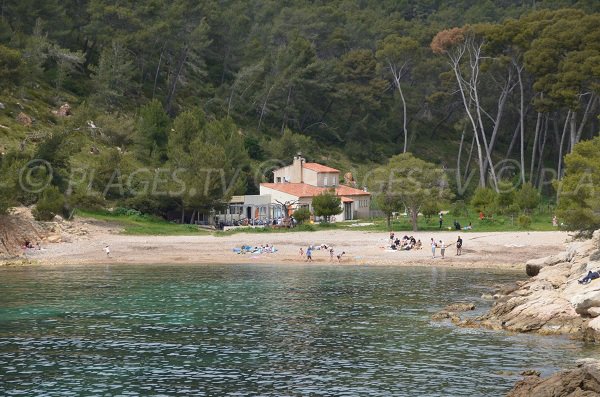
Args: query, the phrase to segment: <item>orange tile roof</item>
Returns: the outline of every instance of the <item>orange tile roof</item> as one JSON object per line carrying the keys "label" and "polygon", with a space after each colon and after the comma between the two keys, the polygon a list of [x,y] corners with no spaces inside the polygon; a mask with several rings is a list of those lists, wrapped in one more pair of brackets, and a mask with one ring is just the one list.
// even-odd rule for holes
{"label": "orange tile roof", "polygon": [[348,197],[342,196],[341,199],[342,202],[346,203],[353,202],[354,200]]}
{"label": "orange tile roof", "polygon": [[317,163],[304,163],[304,168],[317,172],[339,173],[340,171],[336,169]]}
{"label": "orange tile roof", "polygon": [[[320,194],[324,191],[328,190],[329,188],[315,186],[303,183],[261,183],[260,186],[283,192],[298,197],[312,197]],[[346,186],[340,185],[335,188],[336,195],[341,196],[362,196],[369,195],[371,194],[362,190]]]}

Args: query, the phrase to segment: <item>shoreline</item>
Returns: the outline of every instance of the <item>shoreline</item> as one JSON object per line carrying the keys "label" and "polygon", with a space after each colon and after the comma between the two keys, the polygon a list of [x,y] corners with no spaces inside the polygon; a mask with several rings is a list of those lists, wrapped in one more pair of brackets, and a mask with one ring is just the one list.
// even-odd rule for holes
{"label": "shoreline", "polygon": [[[150,264],[186,264],[195,265],[218,264],[265,264],[281,266],[290,265],[399,266],[432,266],[454,268],[525,270],[525,263],[530,259],[543,257],[562,252],[569,237],[566,232],[461,232],[455,231],[417,232],[413,235],[423,242],[423,250],[393,251],[388,249],[389,239],[385,233],[346,230],[258,234],[252,233],[240,233],[228,236],[135,236],[121,235],[113,228],[94,225],[93,230],[82,236],[63,235],[63,242],[42,244],[42,250],[27,249],[25,255],[0,261],[0,266],[21,261],[39,265]],[[330,261],[329,251],[317,250],[313,251],[313,262],[307,262],[299,254],[300,247],[304,249],[311,244],[315,246],[326,244],[333,247],[336,255],[343,251],[347,252],[341,262]],[[277,252],[265,254],[236,254],[231,250],[242,245],[259,246],[266,244],[276,247]],[[432,259],[428,241],[432,237],[437,241],[441,239],[448,245],[445,259],[440,258],[440,251],[436,249],[436,258]],[[459,234],[464,239],[463,256],[456,256],[453,244]],[[104,251],[106,244],[110,247],[111,254],[108,258]],[[411,236],[413,232],[395,232],[401,236],[405,234]]]}

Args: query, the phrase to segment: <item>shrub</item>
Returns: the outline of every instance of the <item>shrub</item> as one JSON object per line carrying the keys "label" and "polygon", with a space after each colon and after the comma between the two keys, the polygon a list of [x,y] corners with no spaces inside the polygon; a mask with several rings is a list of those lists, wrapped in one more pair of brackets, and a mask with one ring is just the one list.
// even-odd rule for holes
{"label": "shrub", "polygon": [[524,183],[521,187],[515,194],[515,204],[519,206],[525,212],[529,213],[539,205],[540,201],[540,195],[538,190],[531,185],[531,183]]}
{"label": "shrub", "polygon": [[307,208],[301,208],[293,212],[293,217],[297,220],[299,224],[302,224],[309,219],[310,219],[310,210]]}
{"label": "shrub", "polygon": [[519,226],[524,229],[528,229],[530,227],[531,223],[531,217],[523,214],[519,216],[518,221]]}
{"label": "shrub", "polygon": [[39,221],[50,221],[58,214],[63,212],[65,201],[64,196],[60,192],[57,187],[53,186],[44,190],[33,211],[32,212],[35,219]]}
{"label": "shrub", "polygon": [[492,210],[494,205],[496,201],[497,193],[490,188],[486,188],[478,187],[475,191],[471,199],[471,204],[477,212],[481,211],[483,212]]}
{"label": "shrub", "polygon": [[468,208],[464,200],[457,200],[452,206],[450,212],[452,216],[457,217],[468,217]]}

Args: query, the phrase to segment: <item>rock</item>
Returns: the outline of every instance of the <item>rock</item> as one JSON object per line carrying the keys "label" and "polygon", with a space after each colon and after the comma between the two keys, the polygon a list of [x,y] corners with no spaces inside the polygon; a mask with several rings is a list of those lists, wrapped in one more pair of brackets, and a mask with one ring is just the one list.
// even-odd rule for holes
{"label": "rock", "polygon": [[25,112],[20,112],[17,116],[16,118],[17,122],[18,122],[23,125],[28,127],[32,125],[32,121],[31,117],[24,113]]}
{"label": "rock", "polygon": [[461,318],[455,312],[463,312],[473,310],[475,309],[475,305],[472,303],[456,303],[454,304],[450,304],[440,311],[431,316],[432,320],[440,320],[449,319],[455,324],[461,324],[462,322]]}
{"label": "rock", "polygon": [[567,261],[568,256],[566,252],[559,254],[541,258],[533,259],[526,262],[526,273],[531,277],[538,275],[541,269],[547,266],[553,266],[559,263]]}
{"label": "rock", "polygon": [[58,235],[54,234],[56,235],[51,235],[46,238],[46,241],[49,243],[58,243],[62,241],[62,239],[60,235]]}
{"label": "rock", "polygon": [[596,360],[588,360],[579,361],[577,368],[559,372],[554,374],[547,378],[541,378],[535,375],[529,376],[516,383],[515,387],[507,394],[507,397],[551,396],[595,396],[600,395],[600,362]]}
{"label": "rock", "polygon": [[69,104],[68,103],[64,103],[57,111],[53,111],[54,114],[60,117],[66,117],[71,115],[71,108]]}
{"label": "rock", "polygon": [[475,309],[475,305],[472,303],[456,303],[446,306],[443,310],[443,311],[452,312],[461,312],[470,311]]}
{"label": "rock", "polygon": [[522,372],[521,373],[522,376],[538,376],[538,378],[541,374],[540,371],[529,369],[531,370],[526,370]]}
{"label": "rock", "polygon": [[582,290],[580,293],[571,297],[570,301],[576,312],[581,315],[589,315],[588,310],[593,307],[600,307],[600,284],[596,284],[594,287],[590,288],[594,282],[594,281],[590,284],[581,286]]}
{"label": "rock", "polygon": [[0,109],[3,110],[5,109],[5,105],[1,102],[0,103]]}
{"label": "rock", "polygon": [[596,342],[600,341],[600,317],[596,317],[588,322],[585,326],[583,330],[583,340],[591,342]]}
{"label": "rock", "polygon": [[591,307],[587,309],[588,316],[589,315],[594,318],[600,316],[600,307]]}

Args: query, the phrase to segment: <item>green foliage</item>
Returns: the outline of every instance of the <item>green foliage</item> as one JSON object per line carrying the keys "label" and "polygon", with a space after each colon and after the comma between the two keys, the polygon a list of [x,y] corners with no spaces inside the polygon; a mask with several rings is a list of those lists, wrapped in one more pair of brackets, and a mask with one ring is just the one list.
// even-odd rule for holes
{"label": "green foliage", "polygon": [[470,204],[474,207],[477,212],[486,212],[493,211],[497,198],[497,193],[493,189],[485,187],[478,187],[474,192],[473,196],[471,197]]}
{"label": "green foliage", "polygon": [[303,224],[306,221],[310,219],[311,214],[309,209],[307,208],[301,208],[294,211],[293,216],[298,222],[299,224]]}
{"label": "green foliage", "polygon": [[170,120],[159,101],[154,100],[141,108],[136,130],[136,139],[138,156],[140,159],[149,160],[159,164],[167,159],[167,153],[168,131],[170,127]]}
{"label": "green foliage", "polygon": [[50,221],[57,215],[63,213],[65,202],[65,198],[60,192],[58,188],[54,186],[50,186],[43,191],[35,207],[32,211],[32,213],[35,219],[41,221]]}
{"label": "green foliage", "polygon": [[499,181],[498,185],[499,191],[496,196],[496,205],[500,212],[505,213],[514,213],[515,208],[519,207],[514,205],[515,201],[515,189],[512,183],[508,181]]}
{"label": "green foliage", "polygon": [[457,200],[452,204],[451,208],[450,213],[453,217],[467,217],[469,214],[468,207],[465,202],[464,200]]}
{"label": "green foliage", "polygon": [[[54,185],[66,192],[70,173],[79,169],[99,170],[88,194],[86,180],[73,191],[68,203],[88,207],[132,204],[161,216],[178,209],[207,211],[209,206],[222,206],[232,192],[257,193],[254,181],[264,173],[262,162],[270,158],[286,162],[299,152],[312,161],[324,162],[363,176],[408,146],[415,154],[442,167],[454,167],[461,142],[462,148],[458,178],[465,179],[484,162],[469,145],[472,131],[460,136],[465,119],[463,108],[456,112],[457,80],[449,79],[444,59],[435,56],[428,47],[436,32],[442,32],[439,51],[448,50],[468,30],[484,41],[480,72],[474,85],[481,87],[477,99],[488,113],[482,117],[491,157],[495,163],[519,157],[520,139],[510,140],[518,125],[520,103],[535,104],[524,119],[524,158],[532,165],[530,178],[538,188],[536,168],[556,165],[561,147],[569,151],[579,139],[587,139],[598,133],[589,127],[598,111],[598,5],[592,1],[480,2],[347,2],[256,2],[249,13],[247,3],[237,0],[227,2],[176,0],[170,2],[21,0],[4,2],[0,23],[0,96],[0,151],[19,147],[18,166],[39,155],[52,164]],[[173,195],[133,194],[151,180],[151,172],[131,178],[135,189],[104,188],[117,166],[124,179],[141,167],[150,170],[179,168],[187,192]],[[387,214],[404,210],[405,204],[385,185],[373,197],[373,204]],[[507,194],[493,204],[484,201],[481,209],[515,213],[516,207]],[[551,116],[542,129],[550,131],[534,142],[536,119],[534,109]],[[13,193],[1,192],[15,204],[30,204],[36,198],[18,189]],[[503,117],[491,132],[501,96],[500,87],[516,87],[507,93]],[[74,115],[62,118],[50,112],[68,100]],[[33,118],[33,126],[21,125],[15,118],[22,112]],[[165,183],[168,191],[176,191],[179,186],[171,174]],[[205,169],[222,170],[228,187],[223,190],[221,170],[208,179]],[[476,180],[466,186],[455,183],[461,196],[476,184]],[[569,132],[571,113],[576,111],[574,135]],[[568,127],[562,147],[560,132],[564,124]],[[40,180],[44,175],[40,169],[32,176]],[[461,62],[466,66],[466,52]]]}
{"label": "green foliage", "polygon": [[427,208],[437,208],[452,197],[444,171],[433,164],[414,157],[411,153],[404,153],[391,158],[387,165],[374,169],[370,184],[370,190],[377,200],[381,197],[390,197],[390,203],[400,203],[407,209],[413,226],[413,230],[417,230],[418,213]]}
{"label": "green foliage", "polygon": [[564,178],[555,185],[559,195],[557,215],[569,230],[590,233],[600,227],[600,188],[600,155],[600,136],[591,140],[578,143],[571,154],[567,155],[565,159],[566,166]]}
{"label": "green foliage", "polygon": [[428,200],[423,203],[423,204],[420,211],[423,215],[424,216],[429,220],[434,216],[438,215],[440,213],[441,207],[441,203],[437,201],[433,200]]}
{"label": "green foliage", "polygon": [[531,225],[531,217],[527,215],[523,214],[518,217],[518,226],[524,229],[529,229]]}
{"label": "green foliage", "polygon": [[539,205],[540,201],[540,194],[538,190],[531,185],[531,183],[524,183],[521,187],[515,194],[514,202],[518,207],[527,213],[529,213],[535,209]]}
{"label": "green foliage", "polygon": [[134,68],[126,48],[120,43],[113,41],[110,45],[105,47],[101,52],[98,65],[93,65],[89,67],[92,72],[91,81],[94,91],[92,97],[93,101],[109,109],[119,106],[126,99],[125,94],[130,93],[133,88]]}
{"label": "green foliage", "polygon": [[341,206],[341,198],[332,192],[326,191],[314,197],[313,198],[312,203],[314,210],[314,215],[325,217],[325,222],[329,222],[330,217],[339,214],[343,212],[343,208]]}
{"label": "green foliage", "polygon": [[312,157],[317,151],[315,142],[309,137],[299,134],[293,133],[290,129],[286,129],[280,139],[272,140],[268,148],[271,158],[278,159],[287,160],[300,153],[305,156]]}
{"label": "green foliage", "polygon": [[10,84],[14,85],[18,85],[22,76],[22,58],[21,54],[18,50],[12,49],[0,44],[0,86],[5,86]]}

